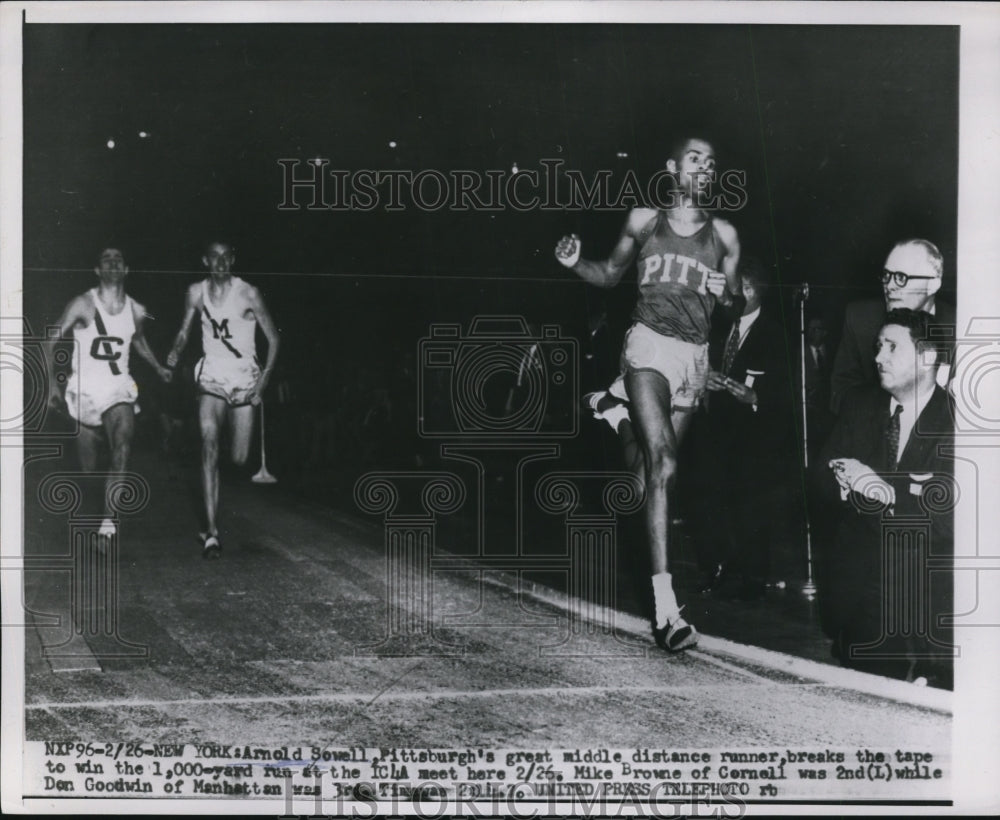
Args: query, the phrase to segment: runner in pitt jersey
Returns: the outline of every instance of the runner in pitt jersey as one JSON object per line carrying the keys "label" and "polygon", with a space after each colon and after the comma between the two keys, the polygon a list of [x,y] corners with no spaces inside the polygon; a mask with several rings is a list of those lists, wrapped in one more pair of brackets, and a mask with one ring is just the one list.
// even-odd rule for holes
{"label": "runner in pitt jersey", "polygon": [[609,288],[617,284],[633,261],[637,260],[639,296],[622,352],[622,373],[607,393],[593,396],[593,410],[604,410],[599,401],[612,405],[628,400],[619,412],[632,420],[642,457],[646,496],[645,514],[653,574],[654,636],[659,647],[676,652],[697,644],[697,632],[681,616],[668,570],[668,491],[675,474],[679,444],[705,389],[708,371],[708,336],[715,302],[729,306],[741,291],[737,268],[740,250],[736,229],[724,220],[709,215],[696,201],[714,177],[714,149],[706,140],[690,138],[678,143],[665,165],[678,187],[668,209],[633,208],[611,254],[604,262],[581,259],[581,241],[575,234],[561,238],[555,252],[557,260],[593,285]]}
{"label": "runner in pitt jersey", "polygon": [[[219,497],[219,442],[224,424],[228,422],[231,442],[230,455],[234,464],[241,465],[247,461],[253,428],[254,407],[259,404],[273,370],[279,347],[278,331],[257,288],[232,274],[235,256],[233,247],[227,243],[211,242],[202,259],[210,274],[207,278],[190,286],[187,293],[184,318],[167,361],[169,367],[175,367],[187,342],[195,315],[200,315],[203,355],[195,369],[202,446],[201,467],[206,530],[200,533],[204,558],[217,558],[222,553],[217,521]],[[261,371],[256,354],[256,330],[259,325],[267,340],[267,362]]]}
{"label": "runner in pitt jersey", "polygon": [[50,388],[49,403],[81,423],[76,440],[80,466],[87,473],[97,469],[102,429],[109,445],[110,461],[104,496],[104,518],[99,529],[99,543],[103,544],[117,532],[109,504],[112,487],[126,470],[133,436],[138,389],[128,367],[131,347],[153,367],[162,380],[169,382],[173,374],[158,362],[143,334],[145,308],[125,293],[124,283],[129,271],[121,250],[106,247],[101,253],[95,271],[99,280],[98,286],[78,296],[68,304],[58,322],[58,339],[72,332],[75,345],[72,370],[62,396],[56,379],[54,353],[49,344],[45,346]]}

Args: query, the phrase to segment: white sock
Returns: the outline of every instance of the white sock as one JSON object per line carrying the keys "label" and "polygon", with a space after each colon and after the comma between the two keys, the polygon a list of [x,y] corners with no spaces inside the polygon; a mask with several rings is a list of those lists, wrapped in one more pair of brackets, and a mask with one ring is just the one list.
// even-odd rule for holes
{"label": "white sock", "polygon": [[668,622],[675,619],[679,609],[672,585],[672,579],[670,573],[664,572],[652,576],[656,628],[661,629],[666,626]]}
{"label": "white sock", "polygon": [[619,426],[622,421],[630,418],[628,406],[624,404],[619,404],[612,407],[600,414],[600,418],[604,420],[617,432]]}

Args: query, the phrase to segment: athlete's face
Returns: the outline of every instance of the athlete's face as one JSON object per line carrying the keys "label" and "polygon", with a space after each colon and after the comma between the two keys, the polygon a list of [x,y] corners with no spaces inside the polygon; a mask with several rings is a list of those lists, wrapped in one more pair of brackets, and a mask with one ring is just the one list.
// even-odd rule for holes
{"label": "athlete's face", "polygon": [[678,158],[672,158],[667,161],[667,170],[676,175],[680,187],[687,192],[706,188],[714,178],[715,168],[715,162],[714,149],[707,141],[696,139],[692,139],[687,142]]}
{"label": "athlete's face", "polygon": [[207,251],[203,258],[203,262],[210,273],[222,276],[230,274],[235,260],[235,256],[232,250],[228,245],[221,243],[214,243],[209,246]]}
{"label": "athlete's face", "polygon": [[892,324],[884,326],[880,331],[875,344],[875,360],[882,388],[891,393],[910,389],[916,383],[917,354],[916,347],[907,328]]}
{"label": "athlete's face", "polygon": [[119,282],[123,280],[128,273],[128,269],[121,251],[114,248],[106,248],[101,253],[98,260],[98,264],[95,268],[95,272],[103,281],[112,282]]}
{"label": "athlete's face", "polygon": [[[941,277],[935,269],[925,250],[920,246],[911,244],[894,248],[887,258],[884,267],[883,279],[889,279],[882,284],[887,310],[906,308],[917,310],[927,310],[934,295],[940,287]],[[908,277],[905,285],[899,285],[895,273],[902,273]]]}

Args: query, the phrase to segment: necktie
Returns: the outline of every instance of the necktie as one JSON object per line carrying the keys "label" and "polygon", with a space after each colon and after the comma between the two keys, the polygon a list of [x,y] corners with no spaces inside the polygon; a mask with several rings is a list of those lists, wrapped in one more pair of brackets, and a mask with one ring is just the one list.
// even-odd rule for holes
{"label": "necktie", "polygon": [[815,350],[816,367],[820,375],[825,374],[825,355],[822,347],[816,347]]}
{"label": "necktie", "polygon": [[727,341],[723,359],[722,372],[724,376],[728,376],[739,348],[740,332],[740,318],[738,318],[734,324],[732,331]]}
{"label": "necktie", "polygon": [[887,430],[887,449],[889,467],[893,472],[897,468],[900,433],[900,415],[902,411],[902,405],[897,405],[893,414],[889,420]]}

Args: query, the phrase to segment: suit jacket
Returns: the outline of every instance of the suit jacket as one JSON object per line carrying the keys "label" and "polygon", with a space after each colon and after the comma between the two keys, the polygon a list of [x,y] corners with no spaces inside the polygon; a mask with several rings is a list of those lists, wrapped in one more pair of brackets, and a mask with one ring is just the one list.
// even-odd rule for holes
{"label": "suit jacket", "polygon": [[[828,410],[830,398],[830,355],[828,345],[824,352],[824,359],[825,365],[822,369],[817,365],[811,347],[807,345],[805,349],[805,381],[807,406],[812,410]],[[795,369],[796,385],[801,386],[801,377],[800,370]],[[801,355],[797,349],[797,354]]]}
{"label": "suit jacket", "polygon": [[[816,463],[812,467],[813,480],[822,502],[836,510],[832,518],[821,518],[834,529],[833,533],[816,533],[827,546],[834,582],[830,593],[836,597],[835,610],[841,620],[851,618],[861,606],[870,614],[877,613],[884,591],[882,556],[887,525],[923,527],[930,524],[929,556],[946,557],[953,556],[954,460],[941,451],[953,441],[953,407],[947,392],[937,386],[901,450],[896,470],[889,470],[886,435],[891,396],[879,387],[855,388],[845,397],[836,424]],[[894,508],[853,495],[842,501],[837,481],[827,463],[833,458],[854,458],[872,469],[895,489]],[[951,589],[950,575],[936,577],[931,594],[934,613],[950,611]]]}
{"label": "suit jacket", "polygon": [[[874,360],[874,346],[878,333],[887,315],[883,299],[869,299],[849,303],[846,310],[843,331],[833,364],[831,379],[831,408],[834,413],[839,413],[844,396],[851,388],[866,385],[879,385]],[[954,338],[956,320],[955,307],[937,300],[935,304],[934,326],[940,328],[942,334],[950,333],[950,338]]]}
{"label": "suit jacket", "polygon": [[[796,462],[795,411],[796,405],[790,371],[797,360],[780,326],[763,308],[734,358],[728,377],[753,388],[759,401],[756,406],[742,403],[725,391],[711,391],[708,401],[708,426],[716,445],[733,453],[739,461],[738,468],[773,477],[794,470]],[[721,371],[726,344],[732,329],[732,324],[724,321],[713,335],[710,347],[710,359],[713,369]]]}

